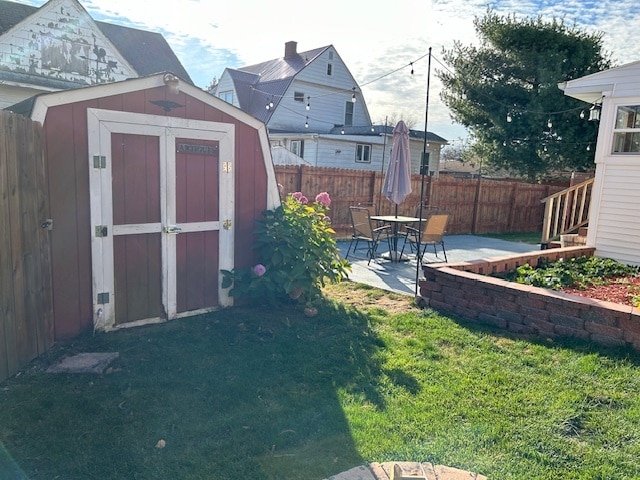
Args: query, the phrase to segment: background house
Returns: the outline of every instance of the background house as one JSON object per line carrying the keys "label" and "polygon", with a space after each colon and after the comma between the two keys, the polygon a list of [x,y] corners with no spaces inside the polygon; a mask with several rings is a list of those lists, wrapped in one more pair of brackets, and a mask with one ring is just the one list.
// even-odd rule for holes
{"label": "background house", "polygon": [[[315,166],[333,167],[379,171],[388,164],[391,148],[391,137],[394,125],[374,125],[371,120],[362,91],[335,49],[332,45],[298,53],[296,41],[286,42],[283,57],[236,69],[225,69],[219,81],[210,93],[236,106],[267,124],[271,147],[283,147],[304,160],[299,162]],[[437,176],[439,169],[440,149],[448,143],[445,139],[429,132],[427,140],[430,165],[427,169]],[[419,173],[422,154],[424,147],[424,132],[412,130],[411,135],[412,173]]]}
{"label": "background house", "polygon": [[39,8],[4,0],[0,0],[0,108],[7,107],[39,93],[63,90],[136,78],[159,72],[171,71],[184,81],[191,83],[190,77],[161,34],[94,21],[77,0],[51,0]]}
{"label": "background house", "polygon": [[587,245],[596,247],[596,255],[615,259],[630,264],[640,264],[640,177],[640,80],[640,61],[631,63],[566,82],[560,85],[565,94],[592,104],[592,109],[601,115],[595,155],[596,170],[591,201],[587,238]]}

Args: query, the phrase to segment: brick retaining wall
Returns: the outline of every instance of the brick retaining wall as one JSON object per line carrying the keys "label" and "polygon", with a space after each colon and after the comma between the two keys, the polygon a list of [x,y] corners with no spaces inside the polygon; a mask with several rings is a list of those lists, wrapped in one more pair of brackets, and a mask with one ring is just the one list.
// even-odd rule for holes
{"label": "brick retaining wall", "polygon": [[514,332],[538,336],[543,338],[566,337],[580,338],[604,346],[629,346],[640,352],[640,309],[537,287],[523,285],[487,276],[487,274],[506,272],[525,264],[537,266],[541,257],[551,262],[559,259],[593,255],[594,249],[590,247],[566,247],[473,261],[447,264],[443,263],[423,265],[424,278],[419,281],[421,303],[443,312],[453,314],[470,321],[491,325]]}

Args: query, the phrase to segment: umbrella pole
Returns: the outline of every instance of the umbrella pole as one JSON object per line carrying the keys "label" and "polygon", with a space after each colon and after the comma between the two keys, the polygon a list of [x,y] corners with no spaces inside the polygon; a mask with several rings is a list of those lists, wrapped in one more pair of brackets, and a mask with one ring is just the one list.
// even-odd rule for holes
{"label": "umbrella pole", "polygon": [[[385,122],[383,132],[383,142],[382,163],[381,172],[384,176],[385,172],[385,165],[386,143],[386,138],[387,122],[387,118],[389,117],[385,117]],[[379,211],[381,204],[381,199],[383,186],[382,188],[382,185],[378,193],[378,201],[377,205]]]}
{"label": "umbrella pole", "polygon": [[421,188],[419,214],[418,231],[418,235],[415,284],[415,294],[418,295],[419,287],[418,289],[419,276],[421,261],[420,253],[422,229],[422,213],[424,190],[424,183],[425,171],[428,165],[423,165],[427,158],[427,133],[429,102],[430,79],[431,61],[431,56],[432,48],[429,47],[427,82],[425,111],[424,134],[423,151],[420,168],[421,178]]}

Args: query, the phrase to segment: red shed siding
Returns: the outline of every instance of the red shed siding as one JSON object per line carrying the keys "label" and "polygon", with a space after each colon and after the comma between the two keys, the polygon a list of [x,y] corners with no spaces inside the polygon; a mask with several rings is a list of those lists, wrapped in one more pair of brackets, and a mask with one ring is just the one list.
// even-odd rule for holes
{"label": "red shed siding", "polygon": [[[171,95],[164,86],[48,108],[44,124],[46,157],[51,213],[54,223],[52,234],[53,297],[56,339],[73,337],[92,324],[92,289],[89,184],[87,122],[87,107],[159,115],[166,114],[162,107],[150,102],[159,100],[175,102],[182,106],[167,112],[168,116],[236,124],[235,157],[235,256],[236,266],[250,265],[253,261],[251,245],[255,221],[266,207],[267,191],[267,178],[258,131],[253,127],[197,99],[182,93]],[[183,301],[190,303],[183,295]]]}

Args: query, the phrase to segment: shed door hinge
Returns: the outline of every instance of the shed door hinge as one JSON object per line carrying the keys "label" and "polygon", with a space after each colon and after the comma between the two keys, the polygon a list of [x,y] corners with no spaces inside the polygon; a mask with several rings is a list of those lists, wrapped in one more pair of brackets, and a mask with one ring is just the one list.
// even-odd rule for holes
{"label": "shed door hinge", "polygon": [[232,226],[232,221],[229,219],[223,221],[223,229],[226,230],[231,230]]}
{"label": "shed door hinge", "polygon": [[103,225],[99,225],[95,227],[95,236],[98,237],[104,237],[108,236],[108,230],[107,226]]}
{"label": "shed door hinge", "polygon": [[106,168],[106,156],[94,155],[93,158],[93,167],[98,169],[102,169]]}
{"label": "shed door hinge", "polygon": [[232,171],[232,162],[223,162],[222,165],[222,172],[225,173],[231,173]]}
{"label": "shed door hinge", "polygon": [[109,292],[105,292],[101,293],[98,293],[97,296],[97,303],[100,304],[108,304],[109,302]]}

